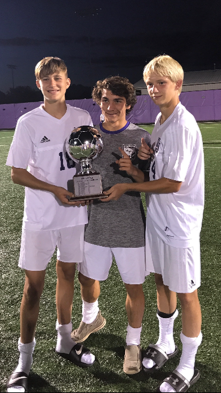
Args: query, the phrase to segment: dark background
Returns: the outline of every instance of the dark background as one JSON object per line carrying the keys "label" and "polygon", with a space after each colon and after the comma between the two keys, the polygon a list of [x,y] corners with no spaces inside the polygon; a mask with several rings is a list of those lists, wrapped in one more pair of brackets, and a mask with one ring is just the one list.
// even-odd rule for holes
{"label": "dark background", "polygon": [[221,0],[200,1],[192,0],[136,0],[132,1],[120,0],[37,0],[0,0],[0,103],[7,102],[18,102],[37,101],[42,99],[41,93],[35,87],[34,67],[39,60],[47,56],[57,56],[62,58],[67,65],[72,84],[67,94],[67,99],[91,98],[91,90],[96,81],[110,75],[119,75],[128,77],[133,84],[141,79],[144,65],[154,57],[160,54],[169,54],[181,63],[185,71],[204,70],[208,69],[221,68],[221,27],[220,16]]}

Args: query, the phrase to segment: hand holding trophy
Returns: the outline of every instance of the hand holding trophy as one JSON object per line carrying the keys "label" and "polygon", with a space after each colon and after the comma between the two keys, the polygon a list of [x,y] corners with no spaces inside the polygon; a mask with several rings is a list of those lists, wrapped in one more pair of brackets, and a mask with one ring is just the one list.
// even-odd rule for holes
{"label": "hand holding trophy", "polygon": [[106,198],[107,196],[103,194],[102,181],[101,176],[99,173],[92,170],[92,160],[96,158],[103,150],[103,142],[101,136],[98,132],[94,127],[84,125],[77,128],[73,130],[73,131],[67,139],[65,144],[66,146],[66,150],[71,159],[77,163],[80,163],[81,167],[80,172],[76,174],[73,178],[74,192],[74,197],[69,200],[89,200]]}

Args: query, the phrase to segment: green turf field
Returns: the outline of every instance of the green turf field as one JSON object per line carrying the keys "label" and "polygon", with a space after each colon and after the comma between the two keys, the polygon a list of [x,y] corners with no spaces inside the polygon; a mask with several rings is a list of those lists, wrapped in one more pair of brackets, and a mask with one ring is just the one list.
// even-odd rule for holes
{"label": "green turf field", "polygon": [[[154,392],[161,381],[177,366],[179,357],[170,360],[162,370],[149,376],[143,372],[131,377],[124,374],[122,369],[127,322],[126,314],[124,305],[126,293],[115,265],[112,266],[110,275],[107,281],[101,284],[101,295],[99,301],[100,308],[107,321],[105,328],[87,339],[86,344],[96,356],[99,361],[96,365],[89,369],[81,369],[55,355],[56,334],[55,327],[56,317],[55,294],[56,278],[54,257],[49,265],[45,282],[45,288],[41,301],[41,306],[36,335],[37,343],[34,356],[34,362],[30,376],[30,392]],[[204,142],[206,185],[206,199],[203,226],[201,234],[202,274],[202,284],[199,293],[203,317],[203,342],[198,351],[196,365],[202,374],[201,379],[189,390],[193,392],[221,392],[221,338],[220,327],[221,323],[220,304],[221,288],[220,290],[221,275],[219,271],[219,264],[221,260],[221,195],[221,123],[199,123]],[[24,191],[23,187],[13,184],[10,178],[10,168],[5,166],[6,158],[13,135],[13,131],[0,131],[0,166],[1,170],[0,191],[0,268],[1,272],[0,331],[0,391],[5,392],[7,378],[17,364],[18,357],[17,344],[19,336],[19,311],[24,281],[24,274],[17,266],[19,254]],[[146,309],[143,322],[142,339],[141,344],[144,349],[150,343],[154,343],[158,337],[158,322],[156,316],[156,294],[153,276],[146,278],[144,286],[146,301]],[[73,327],[77,327],[81,319],[81,302],[79,284],[76,277],[75,296],[73,310]],[[175,339],[177,344],[181,350],[179,335],[181,330],[181,320],[179,316],[175,323]],[[144,126],[150,133],[154,126]]]}

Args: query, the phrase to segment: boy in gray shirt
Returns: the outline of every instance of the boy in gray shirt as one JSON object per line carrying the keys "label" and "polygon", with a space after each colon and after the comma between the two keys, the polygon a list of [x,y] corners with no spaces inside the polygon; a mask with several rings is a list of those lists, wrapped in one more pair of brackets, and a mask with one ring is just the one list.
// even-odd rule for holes
{"label": "boy in gray shirt", "polygon": [[[123,371],[128,374],[137,374],[141,369],[141,358],[140,339],[144,309],[144,297],[142,285],[145,279],[145,216],[139,191],[125,194],[118,202],[103,203],[97,199],[89,208],[89,222],[85,231],[84,261],[79,268],[79,279],[81,286],[83,305],[83,317],[79,328],[72,332],[72,338],[77,342],[83,342],[90,334],[103,328],[106,321],[99,311],[98,302],[100,291],[99,281],[106,281],[114,257],[127,292],[126,307],[128,322],[125,353]],[[136,103],[135,91],[133,85],[125,78],[114,76],[98,82],[91,93],[93,98],[101,108],[105,120],[96,127],[103,138],[104,146],[102,154],[93,161],[93,169],[101,173],[104,191],[108,189],[119,182],[130,183],[137,181],[144,176],[140,166],[144,164],[137,157],[136,146],[140,146],[142,137],[149,145],[150,135],[145,130],[127,121],[126,114],[130,112]],[[131,159],[121,147],[127,145],[125,149],[129,154],[132,150]]]}

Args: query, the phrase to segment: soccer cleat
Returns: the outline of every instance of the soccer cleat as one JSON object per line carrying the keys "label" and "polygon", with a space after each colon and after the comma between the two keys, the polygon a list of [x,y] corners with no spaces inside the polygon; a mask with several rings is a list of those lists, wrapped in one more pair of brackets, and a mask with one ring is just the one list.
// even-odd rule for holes
{"label": "soccer cleat", "polygon": [[95,319],[92,323],[88,324],[85,323],[81,321],[80,325],[79,325],[78,329],[73,330],[71,334],[71,338],[77,343],[80,343],[86,340],[89,336],[91,334],[98,331],[103,328],[106,324],[106,319],[102,316],[100,311],[99,311],[96,318]]}
{"label": "soccer cleat", "polygon": [[123,370],[125,373],[130,375],[139,373],[141,371],[142,367],[141,358],[142,360],[141,350],[139,345],[129,345],[125,347],[125,354],[124,359]]}

